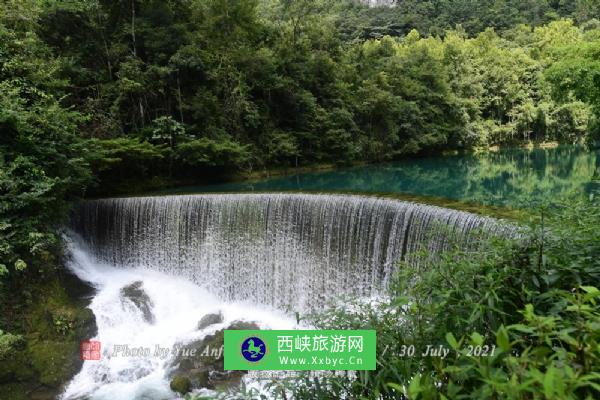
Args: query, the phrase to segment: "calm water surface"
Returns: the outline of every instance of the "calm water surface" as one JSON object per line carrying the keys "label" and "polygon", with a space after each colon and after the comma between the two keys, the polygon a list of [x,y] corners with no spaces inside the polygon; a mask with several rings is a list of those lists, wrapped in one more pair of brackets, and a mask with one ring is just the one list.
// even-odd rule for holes
{"label": "calm water surface", "polygon": [[567,197],[578,196],[589,196],[594,193],[600,193],[600,148],[588,149],[578,146],[562,146],[552,149],[515,149],[489,153],[410,159],[392,163],[365,166],[266,179],[258,181],[178,188],[168,192],[241,192],[264,191],[337,191],[408,194],[422,196],[431,196],[483,204],[525,208]]}

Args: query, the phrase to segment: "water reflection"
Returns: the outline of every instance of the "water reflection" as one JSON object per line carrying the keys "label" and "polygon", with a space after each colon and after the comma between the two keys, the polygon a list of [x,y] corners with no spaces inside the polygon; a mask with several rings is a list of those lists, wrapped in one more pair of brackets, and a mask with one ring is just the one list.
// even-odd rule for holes
{"label": "water reflection", "polygon": [[491,205],[502,205],[525,208],[555,199],[576,196],[586,196],[600,192],[600,149],[588,149],[578,146],[562,146],[552,149],[515,149],[489,153],[415,159],[392,163],[359,167],[269,179],[248,183],[234,183],[178,189],[178,191],[225,192],[232,191],[283,191],[287,190],[310,191],[352,191],[398,193],[425,196],[432,196]]}

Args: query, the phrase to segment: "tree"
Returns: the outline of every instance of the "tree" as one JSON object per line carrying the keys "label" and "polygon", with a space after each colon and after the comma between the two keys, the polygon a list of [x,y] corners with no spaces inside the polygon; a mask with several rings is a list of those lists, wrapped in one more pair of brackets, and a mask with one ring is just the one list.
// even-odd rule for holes
{"label": "tree", "polygon": [[[3,5],[4,12],[0,13],[0,268],[14,272],[22,271],[29,265],[33,271],[43,270],[51,265],[57,253],[58,239],[54,226],[64,218],[68,208],[68,201],[85,193],[85,189],[92,181],[91,171],[76,130],[85,118],[79,113],[62,106],[60,99],[67,88],[67,82],[59,74],[62,64],[61,60],[52,56],[49,49],[35,34],[40,10],[36,2]],[[18,11],[19,17],[15,16],[11,11]]]}
{"label": "tree", "polygon": [[[597,124],[600,119],[600,41],[590,42],[567,47],[563,50],[562,59],[554,64],[546,71],[545,76],[552,85],[554,97],[559,101],[568,102],[574,98],[587,103],[591,106],[595,117],[594,123]],[[596,128],[596,135],[598,135],[598,128]]]}

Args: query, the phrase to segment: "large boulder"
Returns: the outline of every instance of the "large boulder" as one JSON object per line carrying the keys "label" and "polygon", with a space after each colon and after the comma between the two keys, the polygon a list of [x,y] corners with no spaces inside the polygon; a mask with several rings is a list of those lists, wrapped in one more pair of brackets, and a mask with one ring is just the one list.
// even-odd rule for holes
{"label": "large boulder", "polygon": [[22,332],[18,335],[7,332],[0,333],[0,398],[19,400],[55,400],[68,382],[80,369],[83,363],[80,357],[80,341],[92,338],[98,333],[94,313],[87,307],[94,289],[71,274],[61,270],[61,275],[50,276],[48,280],[32,286],[31,290],[35,296],[45,300],[28,304],[23,314],[27,316],[24,322]]}
{"label": "large boulder", "polygon": [[189,379],[187,377],[183,376],[177,376],[171,380],[170,385],[171,390],[172,390],[181,394],[185,394],[191,391],[191,383]]}
{"label": "large boulder", "polygon": [[172,384],[181,382],[186,378],[191,384],[190,389],[209,388],[207,389],[226,388],[239,385],[242,377],[248,371],[224,371],[224,364],[223,352],[224,340],[224,330],[254,330],[259,329],[256,323],[243,321],[234,321],[227,328],[216,331],[215,333],[193,342],[180,345],[186,350],[181,352],[173,359],[169,376]]}
{"label": "large boulder", "polygon": [[209,326],[223,322],[223,316],[220,312],[218,313],[212,313],[208,314],[203,317],[202,317],[198,323],[197,328],[198,330],[202,330],[208,327]]}
{"label": "large boulder", "polygon": [[143,281],[136,281],[122,288],[121,289],[120,294],[123,301],[129,301],[142,312],[143,318],[147,323],[154,323],[155,319],[152,309],[154,305],[148,294],[143,290]]}

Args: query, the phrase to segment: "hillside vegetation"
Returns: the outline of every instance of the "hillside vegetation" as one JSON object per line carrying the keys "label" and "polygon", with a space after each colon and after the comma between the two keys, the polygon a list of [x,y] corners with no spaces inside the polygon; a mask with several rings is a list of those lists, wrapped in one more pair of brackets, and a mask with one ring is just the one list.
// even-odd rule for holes
{"label": "hillside vegetation", "polygon": [[[234,173],[284,167],[386,161],[417,155],[535,141],[591,143],[600,138],[600,4],[598,0],[464,0],[396,1],[394,7],[368,7],[359,1],[329,0],[5,0],[0,3],[0,324],[0,343],[16,343],[8,335],[24,333],[16,322],[36,295],[34,283],[53,277],[60,265],[61,245],[56,228],[65,221],[72,201],[86,196],[101,195],[175,183],[217,180]],[[581,293],[580,304],[596,301],[596,292]]]}

